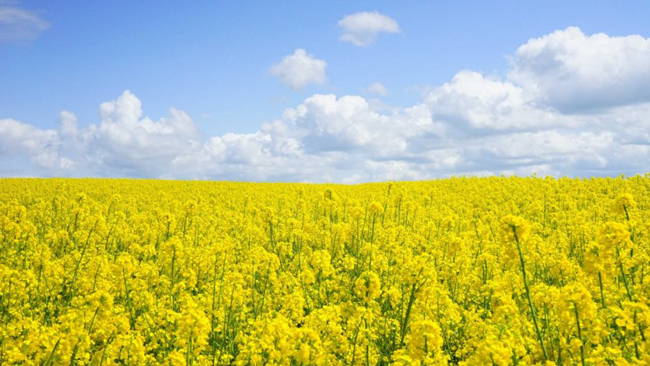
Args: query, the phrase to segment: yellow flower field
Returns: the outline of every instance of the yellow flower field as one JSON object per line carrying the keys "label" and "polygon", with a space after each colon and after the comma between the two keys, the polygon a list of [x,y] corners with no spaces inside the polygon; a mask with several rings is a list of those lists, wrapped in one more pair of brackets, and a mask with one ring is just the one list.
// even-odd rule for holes
{"label": "yellow flower field", "polygon": [[209,364],[261,365],[442,364],[484,365],[534,364],[595,365],[650,364],[650,177],[579,179],[525,178],[456,178],[425,182],[403,182],[353,185],[280,184],[92,179],[0,179],[0,364],[84,365]]}

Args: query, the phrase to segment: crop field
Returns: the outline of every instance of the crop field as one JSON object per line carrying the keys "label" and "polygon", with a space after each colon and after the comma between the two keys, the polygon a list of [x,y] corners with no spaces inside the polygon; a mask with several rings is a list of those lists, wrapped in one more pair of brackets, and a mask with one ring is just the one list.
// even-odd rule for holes
{"label": "crop field", "polygon": [[90,179],[0,179],[0,364],[74,365],[148,364],[325,365],[533,364],[594,365],[650,364],[650,178],[640,176],[598,179],[508,178],[455,178],[424,182],[395,182],[355,185],[288,184]]}

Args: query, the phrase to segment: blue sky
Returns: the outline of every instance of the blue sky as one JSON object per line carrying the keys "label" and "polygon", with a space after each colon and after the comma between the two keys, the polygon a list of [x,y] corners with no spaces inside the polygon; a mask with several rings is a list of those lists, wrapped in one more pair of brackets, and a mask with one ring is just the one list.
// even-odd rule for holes
{"label": "blue sky", "polygon": [[[648,94],[643,87],[650,78],[650,8],[643,2],[572,1],[432,2],[302,2],[298,1],[252,2],[204,2],[140,1],[136,2],[82,1],[0,1],[0,133],[0,176],[97,176],[354,182],[393,179],[424,179],[461,174],[538,174],[581,176],[643,173],[648,170]],[[356,44],[341,36],[367,37]],[[566,149],[566,142],[575,142],[575,149]]]}

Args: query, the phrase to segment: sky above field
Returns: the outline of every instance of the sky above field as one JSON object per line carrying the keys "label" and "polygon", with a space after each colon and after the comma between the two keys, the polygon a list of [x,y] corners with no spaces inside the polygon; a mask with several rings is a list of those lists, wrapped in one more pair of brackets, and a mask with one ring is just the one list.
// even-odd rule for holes
{"label": "sky above field", "polygon": [[369,181],[426,179],[459,175],[617,176],[650,172],[650,7],[646,1],[408,1],[322,1],[195,2],[165,1],[0,1],[0,177],[27,176],[115,177],[355,183]]}

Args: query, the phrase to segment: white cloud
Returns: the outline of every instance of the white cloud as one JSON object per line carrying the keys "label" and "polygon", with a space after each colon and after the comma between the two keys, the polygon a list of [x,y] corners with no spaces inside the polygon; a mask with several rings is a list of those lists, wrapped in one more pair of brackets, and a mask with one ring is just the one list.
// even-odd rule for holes
{"label": "white cloud", "polygon": [[601,33],[586,36],[578,27],[570,27],[539,38],[532,39],[518,48],[512,61],[512,69],[508,77],[530,92],[538,103],[554,107],[566,113],[576,113],[583,111],[650,101],[650,39],[637,35],[614,37]]}
{"label": "white cloud", "polygon": [[16,158],[25,157],[29,159],[36,167],[43,168],[52,172],[56,172],[72,168],[74,164],[70,159],[63,158],[58,154],[61,146],[61,141],[56,130],[45,130],[39,129],[31,125],[19,122],[12,119],[0,119],[0,157]]}
{"label": "white cloud", "polygon": [[72,174],[100,176],[130,176],[134,177],[161,176],[168,173],[171,163],[177,156],[188,154],[201,148],[201,133],[187,113],[171,108],[168,116],[156,121],[142,116],[140,100],[128,90],[115,100],[101,104],[99,111],[100,119],[99,124],[91,124],[86,128],[78,129],[76,116],[72,112],[64,111],[59,115],[59,130],[43,130],[30,125],[9,119],[0,121],[0,156],[23,156],[28,158],[39,168],[53,174],[65,174],[61,169],[77,169]]}
{"label": "white cloud", "polygon": [[377,36],[381,33],[397,33],[400,31],[398,23],[393,19],[380,13],[376,12],[359,12],[345,17],[338,22],[338,26],[342,29],[343,33],[340,37],[341,41],[349,42],[359,47],[364,47],[369,45],[374,42]]}
{"label": "white cloud", "polygon": [[372,94],[380,95],[381,96],[385,96],[389,94],[389,90],[381,83],[380,82],[377,82],[373,83],[367,87],[367,91]]}
{"label": "white cloud", "polygon": [[282,83],[295,90],[303,88],[310,84],[324,84],[327,80],[325,72],[327,64],[324,60],[317,59],[312,55],[307,53],[304,49],[296,49],[294,53],[283,58],[281,62],[275,64],[270,68],[270,72],[274,75],[279,77]]}
{"label": "white cloud", "polygon": [[158,121],[154,121],[146,117],[142,118],[141,101],[133,94],[127,90],[114,101],[102,103],[99,110],[100,123],[80,132],[79,136],[85,144],[85,156],[92,160],[98,170],[113,171],[120,175],[158,175],[164,173],[168,169],[168,164],[178,156],[199,149],[201,145],[201,135],[196,125],[186,112],[173,108],[169,108],[169,116],[162,118]]}
{"label": "white cloud", "polygon": [[297,133],[304,143],[305,149],[309,152],[334,151],[348,151],[362,148],[368,154],[379,156],[390,156],[406,152],[409,144],[409,139],[421,136],[439,136],[444,134],[444,126],[434,122],[428,108],[423,105],[417,105],[403,110],[396,114],[388,115],[379,113],[372,108],[368,101],[359,96],[344,96],[338,99],[334,94],[328,95],[315,95],[306,99],[302,104],[295,108],[288,108],[284,114],[285,119],[293,123]]}
{"label": "white cloud", "polygon": [[13,6],[4,6],[0,4],[0,42],[23,42],[35,39],[44,31],[48,29],[50,25],[47,21],[43,20],[35,11],[28,10]]}
{"label": "white cloud", "polygon": [[614,133],[608,132],[579,132],[551,130],[529,133],[515,133],[488,138],[486,142],[477,149],[476,153],[481,155],[486,159],[493,159],[505,165],[537,166],[548,165],[558,168],[562,167],[565,171],[572,167],[580,169],[587,167],[603,168],[607,166],[608,160],[607,156],[616,145]]}
{"label": "white cloud", "polygon": [[64,137],[72,137],[76,136],[77,132],[77,118],[75,114],[71,112],[63,110],[59,115],[59,125],[60,123],[59,131],[60,135]]}
{"label": "white cloud", "polygon": [[492,129],[496,130],[541,128],[558,124],[568,124],[575,123],[575,120],[565,118],[552,110],[535,106],[534,101],[527,98],[523,89],[507,81],[501,81],[497,78],[484,76],[476,72],[470,71],[460,71],[451,81],[435,89],[429,93],[426,99],[436,117],[458,127],[464,126],[476,129]]}

